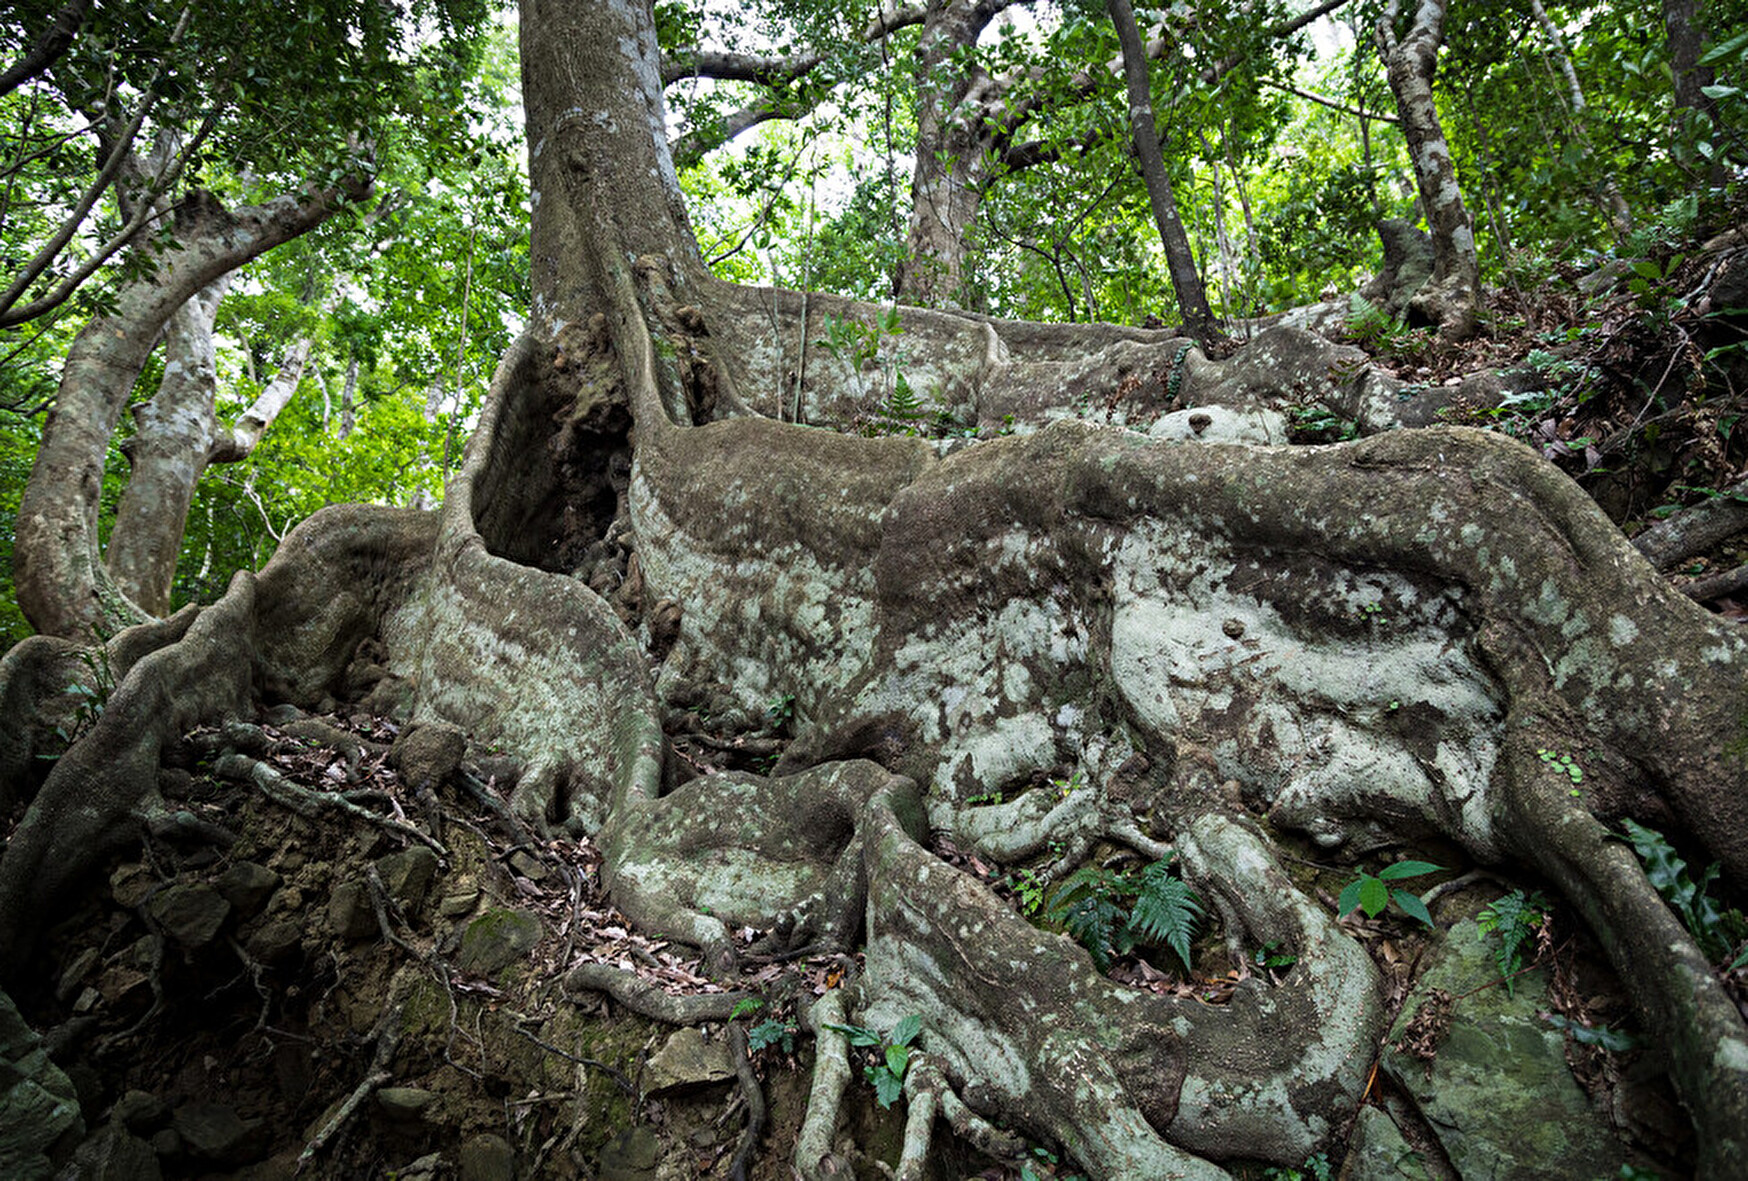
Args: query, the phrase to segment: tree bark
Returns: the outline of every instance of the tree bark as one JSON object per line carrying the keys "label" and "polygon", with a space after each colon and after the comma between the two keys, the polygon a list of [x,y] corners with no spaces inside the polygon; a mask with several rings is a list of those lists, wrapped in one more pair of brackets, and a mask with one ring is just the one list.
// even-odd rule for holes
{"label": "tree bark", "polygon": [[177,210],[179,247],[161,256],[153,276],[124,285],[111,312],[88,323],[72,344],[20,507],[15,550],[17,598],[26,618],[40,633],[86,639],[93,627],[103,632],[147,618],[148,613],[119,589],[99,555],[98,521],[105,456],[120,415],[145,362],[170,318],[203,288],[258,255],[315,227],[335,211],[342,195],[334,190],[311,190],[228,212],[209,197],[197,195]]}
{"label": "tree bark", "polygon": [[165,332],[166,359],[159,389],[152,399],[133,408],[137,432],[126,447],[131,473],[117,510],[105,561],[119,591],[151,616],[167,615],[181,540],[195,487],[207,463],[215,428],[216,372],[213,327],[218,307],[230,283],[225,275],[197,293],[172,315]]}
{"label": "tree bark", "polygon": [[1410,312],[1439,325],[1441,338],[1452,341],[1468,338],[1477,328],[1480,292],[1479,265],[1471,219],[1457,181],[1453,159],[1436,110],[1432,88],[1446,13],[1444,0],[1418,0],[1408,34],[1399,40],[1394,27],[1400,0],[1396,1],[1378,25],[1378,41],[1415,171],[1421,203],[1434,244],[1435,268],[1431,281],[1410,301]]}
{"label": "tree bark", "polygon": [[1190,334],[1205,345],[1223,336],[1208,305],[1205,289],[1178,211],[1173,187],[1163,162],[1153,110],[1146,54],[1129,0],[1106,0],[1121,48],[1128,99],[1132,139],[1183,321]]}

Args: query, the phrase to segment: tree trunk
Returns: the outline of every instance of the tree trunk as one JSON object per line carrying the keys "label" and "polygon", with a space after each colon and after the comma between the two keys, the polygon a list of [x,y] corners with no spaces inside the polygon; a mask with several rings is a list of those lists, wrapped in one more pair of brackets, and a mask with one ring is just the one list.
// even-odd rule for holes
{"label": "tree trunk", "polygon": [[898,297],[905,302],[928,306],[958,307],[970,232],[993,167],[994,128],[979,91],[994,89],[994,83],[980,67],[969,63],[979,36],[999,6],[986,0],[948,0],[929,6],[915,54],[917,97],[917,134],[906,257],[899,274]]}
{"label": "tree trunk", "polygon": [[1433,278],[1410,302],[1410,314],[1439,326],[1441,338],[1452,341],[1468,338],[1477,328],[1480,293],[1479,265],[1471,218],[1457,182],[1453,160],[1436,109],[1432,88],[1446,13],[1443,0],[1417,0],[1408,35],[1398,40],[1394,26],[1399,7],[1399,0],[1378,24],[1378,37],[1401,126],[1415,170],[1420,199],[1434,245],[1435,267]]}
{"label": "tree trunk", "polygon": [[1168,269],[1183,321],[1190,334],[1205,345],[1223,337],[1208,304],[1205,289],[1179,214],[1172,184],[1163,164],[1152,105],[1146,54],[1129,0],[1106,0],[1121,48],[1128,99],[1132,141],[1166,258]]}
{"label": "tree trunk", "polygon": [[318,225],[337,208],[338,193],[314,191],[228,212],[209,197],[191,197],[177,212],[177,236],[182,245],[161,256],[152,277],[123,286],[114,310],[87,323],[70,348],[53,410],[49,416],[19,511],[15,549],[17,597],[26,618],[40,633],[88,639],[92,627],[105,632],[146,618],[148,613],[119,589],[99,556],[98,518],[105,458],[111,436],[149,353],[171,317],[201,289],[265,251]]}
{"label": "tree trunk", "polygon": [[159,389],[151,400],[134,407],[136,432],[127,449],[130,471],[104,558],[118,591],[151,616],[163,616],[169,613],[171,591],[187,514],[199,479],[206,466],[215,431],[216,369],[212,325],[230,281],[225,275],[197,293],[172,315],[165,331],[165,366]]}

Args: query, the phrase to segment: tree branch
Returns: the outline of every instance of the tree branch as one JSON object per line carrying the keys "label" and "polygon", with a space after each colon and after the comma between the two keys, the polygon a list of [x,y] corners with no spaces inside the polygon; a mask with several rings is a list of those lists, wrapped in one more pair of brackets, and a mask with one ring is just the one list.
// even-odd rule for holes
{"label": "tree branch", "polygon": [[66,52],[76,37],[92,5],[92,0],[68,0],[68,2],[20,60],[0,75],[0,97],[8,94],[24,82],[43,72]]}

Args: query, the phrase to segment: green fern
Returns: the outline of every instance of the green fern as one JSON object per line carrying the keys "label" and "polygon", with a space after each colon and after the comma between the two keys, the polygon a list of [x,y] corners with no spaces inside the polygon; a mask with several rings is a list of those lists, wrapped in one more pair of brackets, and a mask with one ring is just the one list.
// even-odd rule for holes
{"label": "green fern", "polygon": [[1477,916],[1477,925],[1483,934],[1498,933],[1499,945],[1495,950],[1495,959],[1503,978],[1508,995],[1514,995],[1515,978],[1523,963],[1522,945],[1547,919],[1548,901],[1540,891],[1527,893],[1520,888],[1498,899]]}
{"label": "green fern", "polygon": [[1123,874],[1092,866],[1082,867],[1051,891],[1044,913],[1045,920],[1059,926],[1084,946],[1101,972],[1108,971],[1115,957],[1131,951],[1140,944],[1169,946],[1188,970],[1191,966],[1190,946],[1198,923],[1205,910],[1187,883],[1173,874],[1169,860],[1159,860],[1135,874]]}
{"label": "green fern", "polygon": [[1169,863],[1161,859],[1141,871],[1138,895],[1128,921],[1128,929],[1141,941],[1165,945],[1175,952],[1187,971],[1191,968],[1190,946],[1196,926],[1204,912],[1201,903],[1189,885],[1171,872]]}
{"label": "green fern", "polygon": [[1046,911],[1046,919],[1060,926],[1088,951],[1096,967],[1102,972],[1108,971],[1115,955],[1128,949],[1116,946],[1120,925],[1126,916],[1116,900],[1122,889],[1122,878],[1109,871],[1090,866],[1079,869],[1052,891]]}

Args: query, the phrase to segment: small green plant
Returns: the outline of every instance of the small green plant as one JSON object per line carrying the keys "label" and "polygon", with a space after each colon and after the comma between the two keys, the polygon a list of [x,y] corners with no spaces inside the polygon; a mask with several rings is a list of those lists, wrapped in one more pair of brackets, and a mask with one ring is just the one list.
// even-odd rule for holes
{"label": "small green plant", "polygon": [[965,801],[966,805],[973,806],[988,804],[1001,805],[1005,800],[1002,792],[998,790],[992,790],[969,797]]}
{"label": "small green plant", "polygon": [[794,1025],[775,1018],[770,1018],[750,1028],[747,1033],[747,1045],[749,1051],[756,1052],[779,1045],[785,1054],[792,1053],[794,1049],[794,1040],[797,1030]]}
{"label": "small green plant", "polygon": [[1542,762],[1558,772],[1566,775],[1574,788],[1583,782],[1583,771],[1577,762],[1571,755],[1547,749],[1538,749],[1537,753]]}
{"label": "small green plant", "polygon": [[1051,786],[1057,793],[1059,798],[1066,800],[1070,795],[1086,786],[1086,782],[1083,772],[1076,770],[1072,775],[1065,779],[1056,779],[1051,781]]}
{"label": "small green plant", "polygon": [[[1023,1161],[1020,1166],[1020,1181],[1044,1181],[1048,1178],[1057,1181],[1084,1181],[1084,1176],[1078,1173],[1066,1174],[1059,1171],[1062,1162],[1059,1155],[1041,1146],[1033,1146],[1031,1150],[1034,1161]],[[1048,1171],[1041,1173],[1039,1167]]]}
{"label": "small green plant", "polygon": [[1442,867],[1422,861],[1408,860],[1390,865],[1375,875],[1362,872],[1342,890],[1338,900],[1338,915],[1345,916],[1357,909],[1363,909],[1368,917],[1374,918],[1394,902],[1400,910],[1427,926],[1432,926],[1431,915],[1418,895],[1392,887],[1388,883],[1440,871]]}
{"label": "small green plant", "polygon": [[1046,884],[1033,869],[1024,868],[1009,876],[1008,883],[1018,898],[1022,912],[1029,917],[1036,916],[1042,908],[1048,889]]}
{"label": "small green plant", "polygon": [[1548,901],[1539,891],[1527,893],[1518,889],[1498,899],[1477,916],[1477,925],[1483,934],[1497,934],[1499,941],[1494,957],[1503,977],[1508,995],[1514,995],[1515,977],[1523,966],[1523,947],[1548,921]]}
{"label": "small green plant", "polygon": [[755,997],[747,997],[738,1001],[732,1009],[730,1016],[730,1021],[755,1013],[765,1005],[765,1001],[761,998]]}
{"label": "small green plant", "polygon": [[1356,421],[1343,418],[1320,403],[1299,403],[1288,408],[1289,434],[1294,443],[1332,443],[1349,441],[1358,437],[1359,429]]}
{"label": "small green plant", "polygon": [[1614,1029],[1606,1024],[1590,1026],[1554,1013],[1543,1014],[1544,1021],[1552,1027],[1559,1030],[1580,1044],[1598,1046],[1612,1053],[1622,1053],[1633,1048],[1638,1042],[1632,1035]]}
{"label": "small green plant", "polygon": [[1265,969],[1286,968],[1291,967],[1297,963],[1297,956],[1283,949],[1279,941],[1268,941],[1252,955],[1252,962],[1257,966]]}
{"label": "small green plant", "polygon": [[[1660,833],[1628,819],[1622,821],[1625,838],[1633,847],[1644,867],[1648,880],[1683,923],[1705,955],[1714,962],[1722,962],[1748,935],[1748,922],[1738,910],[1722,910],[1708,892],[1720,873],[1720,863],[1714,862],[1695,881],[1688,873],[1687,864]],[[1742,949],[1729,964],[1727,970],[1732,971],[1748,963],[1748,949]]]}
{"label": "small green plant", "polygon": [[883,1108],[890,1108],[902,1093],[903,1080],[909,1064],[912,1044],[921,1030],[922,1017],[914,1014],[903,1019],[885,1036],[864,1027],[826,1023],[824,1027],[844,1036],[851,1046],[872,1048],[878,1051],[878,1062],[864,1067],[864,1074],[874,1087],[877,1100]]}
{"label": "small green plant", "polygon": [[[75,701],[71,727],[57,725],[53,731],[63,744],[63,749],[69,748],[101,719],[114,688],[114,681],[105,646],[99,641],[94,648],[80,651],[77,657],[88,673],[86,679],[69,683],[63,691]],[[43,757],[59,757],[51,754]]]}
{"label": "small green plant", "polygon": [[1126,954],[1140,944],[1168,946],[1189,971],[1191,967],[1190,945],[1197,925],[1204,912],[1199,898],[1173,870],[1169,860],[1162,859],[1131,875],[1093,866],[1082,867],[1051,891],[1044,915],[1086,947],[1099,971],[1108,971],[1115,955]]}
{"label": "small green plant", "polygon": [[768,723],[773,730],[780,729],[793,719],[795,696],[792,692],[774,695],[767,704],[765,712]]}
{"label": "small green plant", "polygon": [[1356,293],[1351,296],[1345,332],[1348,338],[1369,352],[1385,354],[1406,359],[1417,358],[1425,354],[1432,344],[1432,335],[1424,329],[1411,329],[1377,305]]}
{"label": "small green plant", "polygon": [[1319,1153],[1306,1159],[1299,1168],[1287,1168],[1273,1167],[1266,1169],[1262,1175],[1265,1181],[1330,1181],[1334,1174],[1326,1154]]}

